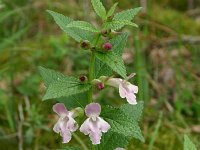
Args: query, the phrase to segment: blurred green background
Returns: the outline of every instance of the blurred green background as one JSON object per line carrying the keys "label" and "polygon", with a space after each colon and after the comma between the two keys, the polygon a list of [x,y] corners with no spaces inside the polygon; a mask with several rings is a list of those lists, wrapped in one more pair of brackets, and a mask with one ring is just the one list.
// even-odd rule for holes
{"label": "blurred green background", "polygon": [[[144,116],[141,125],[146,142],[142,143],[134,139],[127,148],[129,150],[182,150],[183,135],[188,134],[199,150],[200,148],[200,0],[194,0],[119,0],[117,11],[130,8],[141,6],[145,8],[142,13],[136,17],[134,22],[141,26],[137,29],[129,28],[123,29],[130,33],[129,41],[123,55],[129,73],[136,72],[137,76],[132,82],[138,85],[140,90],[137,98],[145,102]],[[0,0],[0,150],[26,149],[43,150],[60,148],[62,146],[60,137],[52,131],[52,127],[56,120],[55,114],[52,111],[52,105],[57,101],[41,101],[45,89],[37,69],[39,65],[57,70],[65,74],[78,76],[87,72],[89,56],[81,50],[79,44],[62,32],[53,20],[53,18],[44,10],[48,9],[62,13],[75,19],[90,21],[95,24],[99,21],[93,11],[89,0]],[[104,101],[107,105],[113,102],[117,105],[126,102],[119,98],[116,90],[112,89],[106,89],[97,95],[97,99]],[[101,0],[108,9],[116,0]],[[69,144],[79,145],[75,138]],[[84,135],[83,140],[88,140]]]}

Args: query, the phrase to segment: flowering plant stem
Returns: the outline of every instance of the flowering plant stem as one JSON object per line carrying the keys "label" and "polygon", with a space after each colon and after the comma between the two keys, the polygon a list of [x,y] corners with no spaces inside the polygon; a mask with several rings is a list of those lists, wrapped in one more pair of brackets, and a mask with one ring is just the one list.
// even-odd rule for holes
{"label": "flowering plant stem", "polygon": [[[93,79],[93,77],[94,71],[93,73],[94,69],[95,57],[94,50],[93,52],[91,48],[91,53],[92,51],[91,55],[89,69],[89,80],[90,84]],[[88,98],[88,102],[93,102],[92,96],[93,94],[93,87],[91,87],[91,89],[89,91]],[[98,34],[97,37],[97,38],[94,45],[96,47],[98,42],[101,35],[102,34]]]}

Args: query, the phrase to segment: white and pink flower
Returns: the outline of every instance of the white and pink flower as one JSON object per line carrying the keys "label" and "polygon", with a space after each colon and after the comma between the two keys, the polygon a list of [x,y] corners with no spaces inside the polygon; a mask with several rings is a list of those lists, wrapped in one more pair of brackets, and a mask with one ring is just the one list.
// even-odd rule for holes
{"label": "white and pink flower", "polygon": [[[106,83],[106,84],[114,87],[119,88],[119,93],[121,98],[126,98],[129,104],[136,105],[137,103],[136,99],[136,95],[134,94],[138,93],[138,87],[132,84],[126,80],[122,80],[121,78],[109,78]],[[132,78],[135,74],[131,74],[128,78],[128,79]]]}
{"label": "white and pink flower", "polygon": [[81,124],[80,131],[86,135],[89,135],[90,139],[94,145],[99,144],[100,144],[101,136],[102,136],[102,132],[105,133],[110,129],[110,125],[104,120],[100,117],[99,116],[101,112],[101,106],[97,103],[90,103],[90,104],[86,106],[85,111],[87,117],[88,117],[82,125]]}
{"label": "white and pink flower", "polygon": [[55,125],[54,124],[53,130],[57,133],[58,133],[62,136],[63,140],[63,143],[67,143],[71,140],[71,136],[72,136],[71,132],[75,132],[78,128],[78,125],[74,119],[74,113],[67,110],[63,103],[58,103],[53,106],[53,111],[57,113],[59,117],[59,119]]}

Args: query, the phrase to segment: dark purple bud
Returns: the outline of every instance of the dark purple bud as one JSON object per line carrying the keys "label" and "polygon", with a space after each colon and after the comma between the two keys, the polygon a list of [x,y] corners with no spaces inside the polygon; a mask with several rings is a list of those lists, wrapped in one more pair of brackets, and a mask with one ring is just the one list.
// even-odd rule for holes
{"label": "dark purple bud", "polygon": [[105,85],[104,87],[104,83],[100,82],[102,83],[98,83],[97,86],[97,88],[100,90],[104,89]]}
{"label": "dark purple bud", "polygon": [[109,42],[105,43],[103,46],[103,49],[107,50],[111,50],[112,48],[112,47],[111,43],[107,43]]}
{"label": "dark purple bud", "polygon": [[84,49],[89,49],[90,48],[90,44],[89,41],[85,40],[81,42],[81,47]]}
{"label": "dark purple bud", "polygon": [[81,82],[86,82],[87,81],[87,77],[85,76],[80,76],[79,78]]}

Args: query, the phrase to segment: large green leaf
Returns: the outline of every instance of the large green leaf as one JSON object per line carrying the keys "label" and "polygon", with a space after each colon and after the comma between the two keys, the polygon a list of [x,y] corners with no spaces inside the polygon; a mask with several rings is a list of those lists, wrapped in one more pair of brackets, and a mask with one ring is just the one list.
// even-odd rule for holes
{"label": "large green leaf", "polygon": [[66,97],[81,93],[82,93],[89,90],[91,86],[90,84],[82,84],[79,80],[79,79],[72,77],[64,77],[66,78],[59,79],[59,80],[52,83],[48,86],[45,96],[44,95],[43,100],[45,100],[55,98]]}
{"label": "large green leaf", "polygon": [[124,147],[127,145],[131,138],[135,138],[140,140],[144,143],[144,139],[142,135],[141,131],[138,124],[138,120],[140,120],[142,115],[141,114],[141,113],[143,109],[143,102],[140,102],[136,105],[132,105],[128,104],[124,105],[119,108],[107,107],[102,109],[101,117],[102,117],[111,125],[111,129],[105,134],[103,136],[101,140],[101,144],[97,146],[97,149],[99,150],[110,149],[114,149],[118,147]]}
{"label": "large green leaf", "polygon": [[65,27],[70,28],[78,28],[79,29],[88,31],[93,32],[99,32],[99,30],[98,30],[91,24],[87,22],[83,21],[73,21],[71,22]]}
{"label": "large green leaf", "polygon": [[105,8],[100,0],[91,0],[92,5],[97,15],[103,19],[104,21],[106,18],[106,12]]}
{"label": "large green leaf", "polygon": [[94,78],[96,78],[96,79],[100,77],[101,76],[111,76],[112,75],[112,71],[109,66],[105,63],[99,60],[100,59],[95,59],[94,72]]}
{"label": "large green leaf", "polygon": [[197,150],[197,149],[193,143],[186,134],[185,136],[184,134],[184,150]]}
{"label": "large green leaf", "polygon": [[[128,37],[128,33],[125,33],[121,34],[117,36],[109,41],[113,46],[112,51],[120,56],[122,56],[122,52],[126,44]],[[99,77],[104,75],[105,76],[111,76],[112,74],[112,69],[110,69],[110,68],[107,64],[102,61],[101,61],[98,59],[95,60],[94,71],[94,76],[95,78],[99,78]]]}
{"label": "large green leaf", "polygon": [[113,52],[100,53],[102,52],[96,52],[95,55],[98,59],[105,63],[114,71],[124,78],[127,78],[126,71],[126,69],[123,61],[121,56],[120,56],[112,51]]}
{"label": "large green leaf", "polygon": [[47,69],[43,67],[39,67],[39,69],[41,76],[42,76],[46,86],[47,86],[47,90],[45,96],[43,97],[43,101],[44,100],[55,98],[66,97],[73,96],[76,94],[82,93],[90,89],[91,85],[89,84],[82,84],[78,78],[66,76],[60,73],[50,69]]}
{"label": "large green leaf", "polygon": [[79,42],[83,40],[85,40],[92,41],[93,39],[93,35],[92,33],[85,30],[80,29],[76,28],[70,28],[66,26],[73,21],[72,19],[61,14],[56,12],[50,11],[52,10],[47,10],[48,13],[53,17],[55,21],[61,29],[74,39]]}
{"label": "large green leaf", "polygon": [[40,66],[41,67],[38,67],[40,73],[43,79],[46,86],[47,87],[52,83],[56,81],[60,81],[58,80],[65,78],[66,76],[61,73],[54,71],[55,70],[45,68]]}
{"label": "large green leaf", "polygon": [[122,56],[123,49],[125,48],[128,38],[128,33],[123,33],[110,40],[110,42],[113,46],[112,51],[116,53],[117,54],[119,54],[119,56]]}
{"label": "large green leaf", "polygon": [[57,99],[58,101],[65,104],[65,107],[66,105],[68,109],[72,109],[78,107],[82,107],[84,109],[85,107],[88,103],[88,92],[83,92],[85,93],[82,93],[74,95],[67,97],[62,97]]}

